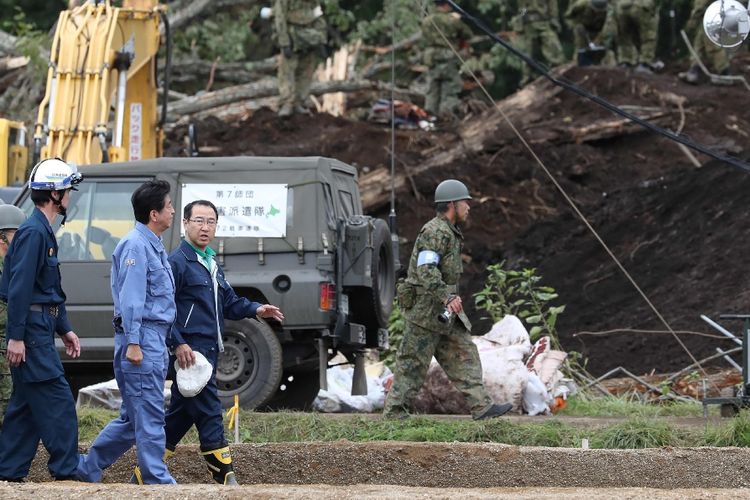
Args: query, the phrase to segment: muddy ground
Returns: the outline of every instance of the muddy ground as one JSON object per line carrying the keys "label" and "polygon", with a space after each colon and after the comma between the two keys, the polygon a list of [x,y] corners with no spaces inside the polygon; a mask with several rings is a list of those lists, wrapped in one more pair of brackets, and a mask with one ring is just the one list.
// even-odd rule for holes
{"label": "muddy ground", "polygon": [[[713,333],[698,317],[704,313],[716,319],[720,313],[750,312],[745,272],[750,232],[750,208],[747,202],[750,175],[698,154],[703,166],[695,169],[676,145],[665,139],[646,132],[582,144],[538,142],[533,147],[673,329]],[[476,292],[482,285],[487,265],[505,260],[511,266],[537,267],[545,283],[557,289],[567,309],[558,322],[564,348],[582,352],[588,359],[588,367],[595,375],[620,365],[638,373],[677,371],[691,361],[684,348],[668,333],[617,333],[595,336],[578,333],[617,329],[666,330],[662,324],[565,202],[517,139],[465,157],[451,165],[415,176],[413,186],[398,193],[399,223],[402,237],[401,258],[407,257],[419,227],[432,216],[431,194],[441,178],[456,177],[469,183],[475,201],[466,233],[464,296]],[[282,121],[265,108],[234,124],[210,120],[199,124],[200,144],[214,155],[325,155],[356,165],[363,174],[379,166],[388,166],[389,129],[379,125],[321,114]],[[618,105],[661,106],[668,92],[685,98],[684,134],[719,151],[744,157],[750,133],[750,93],[742,87],[688,86],[671,75],[636,75],[620,69],[573,68],[564,76]],[[534,104],[524,133],[532,135],[573,124],[583,126],[595,119],[610,116],[609,112],[566,91],[552,99]],[[471,120],[487,120],[487,115],[473,115],[463,123],[434,132],[398,131],[397,138],[398,170],[408,171],[436,153],[455,147],[461,139],[457,132]],[[716,347],[729,348],[729,341],[687,334],[680,338],[696,358],[713,354]],[[167,154],[181,155],[183,130],[177,128],[171,135]],[[489,325],[479,312],[470,310],[479,334]],[[735,71],[744,71],[747,61],[736,57]],[[669,126],[680,126],[677,113]],[[387,216],[387,206],[374,215]],[[738,331],[737,321],[725,324]]]}

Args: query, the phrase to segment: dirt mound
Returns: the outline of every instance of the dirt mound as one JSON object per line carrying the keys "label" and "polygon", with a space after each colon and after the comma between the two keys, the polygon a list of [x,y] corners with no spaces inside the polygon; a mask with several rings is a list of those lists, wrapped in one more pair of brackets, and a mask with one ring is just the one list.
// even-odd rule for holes
{"label": "dirt mound", "polygon": [[[715,317],[722,312],[744,312],[747,293],[742,268],[750,221],[744,195],[750,187],[748,175],[714,161],[697,170],[673,142],[642,132],[577,143],[562,139],[566,128],[608,118],[611,113],[567,91],[534,102],[524,116],[522,134],[531,138],[534,149],[673,328],[711,332],[698,317],[701,312]],[[565,348],[584,352],[594,374],[621,365],[635,372],[664,371],[682,368],[691,360],[671,334],[626,333],[601,336],[574,336],[575,332],[619,329],[664,330],[663,326],[586,229],[529,154],[504,124],[494,125],[497,140],[448,164],[411,176],[407,187],[397,194],[402,260],[407,257],[419,227],[434,213],[430,200],[436,183],[449,176],[467,181],[476,200],[466,232],[466,265],[462,285],[465,296],[481,288],[487,265],[505,260],[511,265],[536,267],[568,307],[558,323]],[[614,103],[642,113],[662,107],[671,109],[670,127],[721,151],[741,155],[750,130],[750,110],[747,91],[740,87],[695,87],[680,83],[673,75],[636,75],[619,69],[571,68],[564,76]],[[332,156],[357,166],[363,175],[389,163],[390,131],[383,126],[320,114],[283,121],[266,109],[231,125],[213,119],[199,124],[199,142],[208,155]],[[492,122],[492,109],[469,118],[457,128],[437,132],[399,131],[397,135],[397,173],[408,174],[429,159],[462,146],[468,139],[461,131]],[[681,338],[696,357],[713,354],[715,347],[730,345],[722,340],[687,334]],[[171,132],[168,154],[181,155],[184,128]],[[485,331],[489,323],[476,311],[469,311],[478,332]],[[374,215],[387,216],[387,207]]]}
{"label": "dirt mound", "polygon": [[[750,450],[739,448],[725,448],[614,450],[585,450],[566,448],[522,447],[491,443],[430,443],[384,442],[357,443],[341,441],[333,443],[275,443],[234,445],[232,450],[238,481],[242,484],[317,484],[343,485],[370,484],[437,487],[442,488],[478,488],[532,486],[555,487],[638,487],[670,489],[675,488],[730,488],[747,487],[750,483],[743,473],[750,462]],[[180,446],[168,464],[178,483],[210,483],[211,479],[196,445]],[[104,483],[125,482],[132,473],[135,457],[132,450],[105,472]],[[33,481],[48,480],[45,468],[46,453],[39,452],[29,477]]]}

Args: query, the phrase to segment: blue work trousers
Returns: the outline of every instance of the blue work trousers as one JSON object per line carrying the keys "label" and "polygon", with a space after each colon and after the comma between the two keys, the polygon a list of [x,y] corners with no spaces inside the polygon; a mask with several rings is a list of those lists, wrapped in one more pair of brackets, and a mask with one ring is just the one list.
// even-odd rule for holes
{"label": "blue work trousers", "polygon": [[0,480],[5,479],[15,480],[24,478],[28,475],[31,463],[36,453],[40,439],[50,455],[48,466],[49,473],[55,478],[66,478],[75,474],[78,463],[78,430],[75,406],[70,388],[64,376],[42,382],[23,382],[17,372],[12,370],[13,387],[0,436]]}
{"label": "blue work trousers", "polygon": [[193,336],[185,335],[185,340],[192,349],[203,354],[213,367],[213,373],[208,383],[199,394],[193,397],[185,397],[180,393],[174,372],[175,356],[170,356],[170,369],[169,374],[174,382],[172,382],[170,404],[166,414],[166,444],[173,450],[182,438],[194,423],[198,431],[201,449],[205,451],[217,449],[226,446],[222,416],[222,409],[217,389],[216,378],[216,369],[218,345],[215,341],[199,339]]}
{"label": "blue work trousers", "polygon": [[82,480],[95,483],[101,480],[103,470],[111,465],[134,445],[144,484],[175,484],[174,480],[163,461],[165,446],[163,389],[166,376],[168,356],[164,341],[169,326],[150,324],[142,326],[140,343],[144,358],[140,365],[135,365],[126,360],[127,342],[126,336],[120,332],[115,335],[115,352],[114,367],[115,377],[122,396],[122,404],[119,417],[109,423],[97,437],[86,455],[80,455],[78,473]]}

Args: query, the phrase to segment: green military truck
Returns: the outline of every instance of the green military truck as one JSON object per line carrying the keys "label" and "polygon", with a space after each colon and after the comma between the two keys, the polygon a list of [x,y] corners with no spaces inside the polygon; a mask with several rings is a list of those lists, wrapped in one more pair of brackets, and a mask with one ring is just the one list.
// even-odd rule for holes
{"label": "green military truck", "polygon": [[[279,306],[287,319],[281,324],[249,319],[227,322],[223,338],[224,348],[217,365],[217,382],[225,407],[233,403],[236,394],[245,408],[308,408],[324,382],[329,359],[339,352],[358,367],[366,348],[388,348],[387,324],[394,295],[398,244],[384,221],[363,215],[355,168],[336,160],[320,157],[290,158],[254,157],[221,158],[171,158],[81,167],[85,181],[72,193],[66,226],[55,228],[70,321],[81,340],[81,358],[74,360],[61,356],[74,385],[106,379],[112,375],[113,337],[110,280],[111,254],[120,239],[135,226],[130,199],[135,188],[147,179],[163,179],[171,183],[173,203],[177,212],[173,226],[162,236],[168,252],[180,245],[182,208],[193,199],[206,198],[215,203],[219,211],[218,235],[212,245],[235,292],[252,300]],[[28,190],[22,191],[15,203],[28,213],[33,209]],[[364,370],[356,370],[355,385],[363,383]]]}

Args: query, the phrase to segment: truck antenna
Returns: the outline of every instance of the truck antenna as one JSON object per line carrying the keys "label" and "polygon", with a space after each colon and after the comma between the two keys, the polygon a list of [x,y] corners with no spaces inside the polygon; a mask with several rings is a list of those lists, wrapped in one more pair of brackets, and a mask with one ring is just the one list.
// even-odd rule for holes
{"label": "truck antenna", "polygon": [[390,109],[391,125],[390,172],[391,182],[390,205],[390,211],[388,220],[391,237],[391,242],[394,258],[395,269],[397,272],[401,269],[399,255],[399,243],[397,223],[397,217],[395,207],[395,150],[396,146],[395,123],[395,49],[396,5],[396,0],[391,0],[391,84]]}

